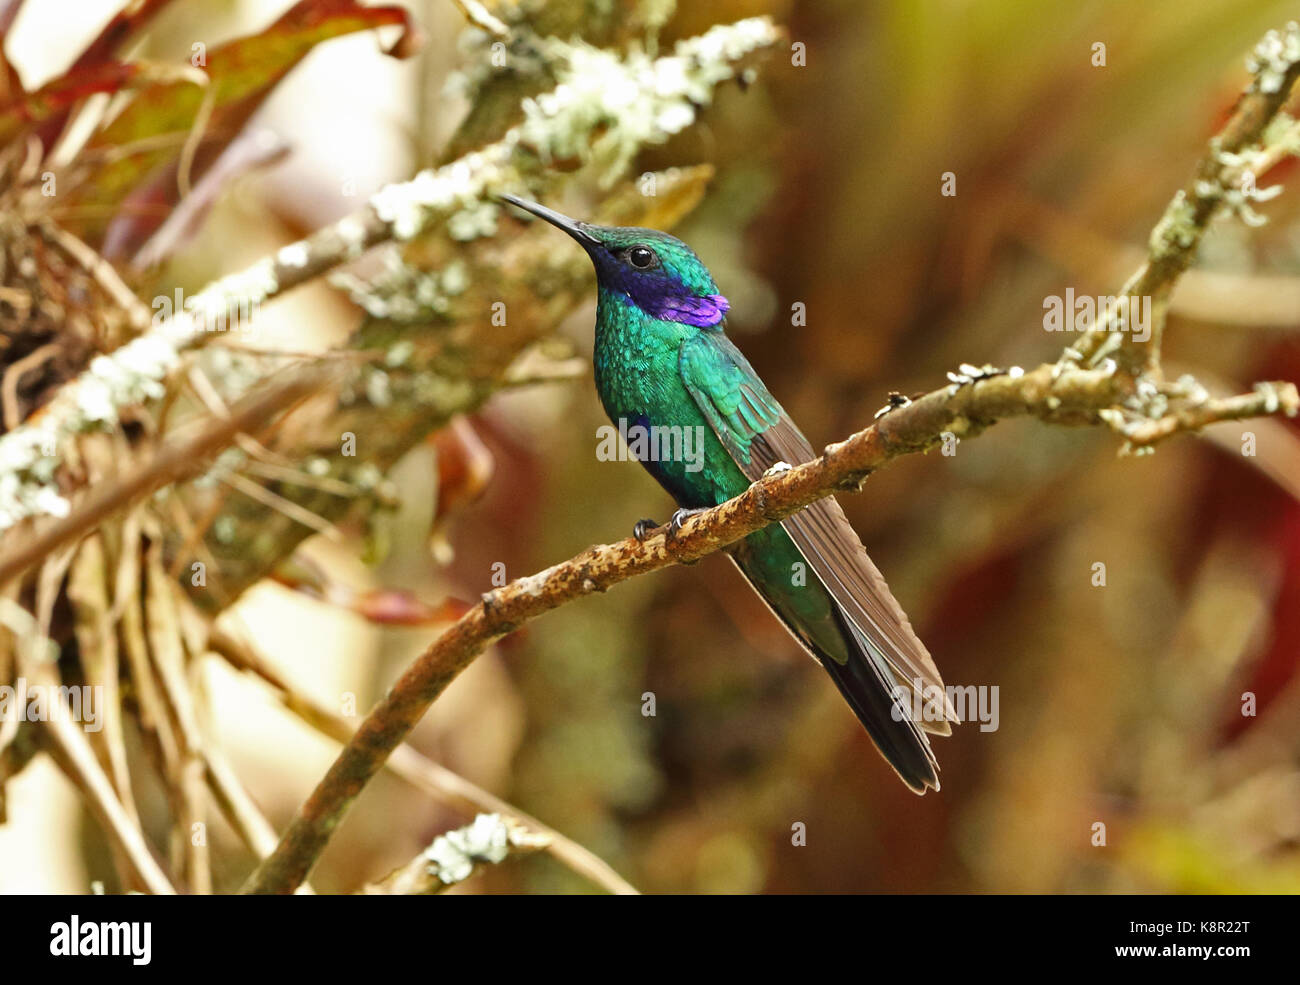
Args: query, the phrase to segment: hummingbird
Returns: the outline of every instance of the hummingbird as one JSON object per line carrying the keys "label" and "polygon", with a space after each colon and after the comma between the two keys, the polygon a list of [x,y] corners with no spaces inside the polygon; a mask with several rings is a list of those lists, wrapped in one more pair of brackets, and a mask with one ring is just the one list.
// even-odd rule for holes
{"label": "hummingbird", "polygon": [[[515,195],[501,195],[504,200],[566,232],[586,251],[596,270],[598,297],[593,358],[595,385],[606,414],[622,433],[700,435],[695,454],[653,455],[662,445],[642,442],[634,456],[678,504],[666,533],[673,537],[687,517],[739,495],[771,469],[808,462],[816,457],[811,445],[724,330],[729,306],[709,271],[687,244],[668,234],[647,228],[602,226],[576,220]],[[746,580],[795,639],[827,672],[887,762],[914,793],[939,788],[938,765],[926,734],[948,735],[957,718],[935,664],[833,496],[751,534],[726,550]],[[642,541],[659,525],[649,519],[636,522],[633,534]]]}

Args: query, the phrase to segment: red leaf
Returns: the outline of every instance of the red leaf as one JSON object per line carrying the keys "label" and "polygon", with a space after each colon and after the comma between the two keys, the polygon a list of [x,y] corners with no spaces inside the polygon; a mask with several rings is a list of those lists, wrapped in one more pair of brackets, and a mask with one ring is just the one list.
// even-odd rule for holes
{"label": "red leaf", "polygon": [[[138,35],[171,0],[133,0],[109,21],[94,40],[73,63],[66,74],[70,74],[102,64],[111,60],[131,43]],[[69,112],[64,111],[44,122],[37,128],[36,133],[47,149],[52,146],[68,122]]]}
{"label": "red leaf", "polygon": [[457,417],[450,425],[435,432],[430,439],[436,450],[438,492],[434,521],[435,527],[440,526],[449,514],[478,499],[484,492],[493,474],[495,466],[491,452],[479,437],[467,419]]}
{"label": "red leaf", "polygon": [[[205,54],[208,89],[215,104],[195,161],[195,179],[210,166],[279,82],[319,43],[343,35],[390,25],[402,26],[404,39],[395,46],[403,55],[412,53],[416,31],[407,11],[396,6],[362,7],[353,0],[302,0],[261,33],[235,40]],[[167,183],[165,171],[180,155],[180,140],[174,146],[150,148],[106,164],[70,193],[68,205],[85,208],[92,218],[84,219],[78,230],[92,245],[99,246],[112,211],[147,182],[157,183],[162,197],[174,203],[178,197],[174,180]],[[205,97],[204,87],[173,79],[144,87],[124,110],[90,142],[88,149],[121,147],[169,133],[181,137],[190,131]],[[139,243],[162,222],[166,215],[123,216],[120,221],[142,224],[121,240]]]}
{"label": "red leaf", "polygon": [[472,603],[450,597],[435,605],[425,603],[409,591],[389,588],[359,591],[345,584],[330,580],[326,572],[314,563],[299,555],[295,555],[270,576],[272,580],[299,593],[354,613],[375,625],[424,626],[453,622],[472,608]]}
{"label": "red leaf", "polygon": [[50,82],[34,92],[21,94],[0,108],[0,144],[8,143],[34,123],[50,120],[87,96],[97,93],[118,91],[140,73],[140,66],[126,63],[106,62],[90,68],[68,73]]}

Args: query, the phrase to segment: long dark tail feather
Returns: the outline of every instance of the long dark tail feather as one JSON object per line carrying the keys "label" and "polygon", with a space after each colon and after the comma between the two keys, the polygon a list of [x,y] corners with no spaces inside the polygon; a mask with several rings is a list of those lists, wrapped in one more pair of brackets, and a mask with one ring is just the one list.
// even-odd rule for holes
{"label": "long dark tail feather", "polygon": [[825,654],[815,654],[882,754],[906,784],[916,793],[924,794],[927,788],[939,790],[937,763],[925,734],[912,719],[910,709],[895,695],[895,681],[889,669],[880,667],[884,660],[873,655],[847,618],[837,610],[837,616],[846,639],[851,641],[849,658],[843,665]]}
{"label": "long dark tail feather", "polygon": [[799,644],[826,670],[880,752],[906,785],[917,794],[924,794],[929,789],[939,790],[938,766],[925,734],[912,719],[910,711],[895,695],[896,681],[884,657],[873,654],[870,643],[838,605],[834,605],[835,618],[850,655],[845,663],[840,664],[788,621],[767,598],[761,587],[746,569],[742,558],[733,553],[732,559],[746,579]]}

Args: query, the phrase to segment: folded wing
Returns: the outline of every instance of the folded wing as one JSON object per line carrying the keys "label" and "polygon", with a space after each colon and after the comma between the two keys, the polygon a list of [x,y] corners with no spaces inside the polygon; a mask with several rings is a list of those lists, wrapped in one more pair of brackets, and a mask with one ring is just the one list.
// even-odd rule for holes
{"label": "folded wing", "polygon": [[[782,525],[807,561],[812,572],[835,600],[847,629],[870,663],[884,665],[877,684],[891,692],[896,682],[921,693],[926,701],[942,695],[942,715],[924,715],[926,720],[913,724],[909,715],[907,725],[946,735],[958,718],[946,695],[938,669],[835,499],[828,496],[786,519]],[[816,457],[810,444],[765,387],[743,355],[721,332],[702,332],[683,345],[679,361],[684,383],[712,428],[744,474],[753,482],[779,461],[794,465]],[[844,692],[845,686],[831,667],[827,667]]]}

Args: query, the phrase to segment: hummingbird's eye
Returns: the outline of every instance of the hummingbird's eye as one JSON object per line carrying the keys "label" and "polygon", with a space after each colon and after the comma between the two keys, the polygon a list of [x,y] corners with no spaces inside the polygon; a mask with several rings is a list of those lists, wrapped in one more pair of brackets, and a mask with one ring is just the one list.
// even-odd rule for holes
{"label": "hummingbird's eye", "polygon": [[626,256],[629,263],[635,268],[645,270],[658,265],[658,258],[654,251],[644,246],[634,246],[627,251]]}

